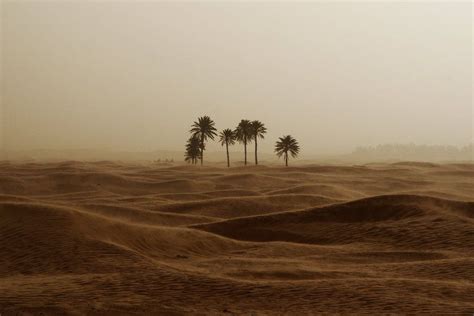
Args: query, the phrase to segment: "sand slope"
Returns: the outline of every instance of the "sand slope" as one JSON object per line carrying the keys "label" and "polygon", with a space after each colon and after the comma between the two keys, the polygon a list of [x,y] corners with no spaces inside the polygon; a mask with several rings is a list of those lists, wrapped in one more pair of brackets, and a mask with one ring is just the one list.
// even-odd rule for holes
{"label": "sand slope", "polygon": [[474,312],[474,168],[471,164],[439,164],[417,163],[375,164],[363,166],[330,166],[308,165],[285,168],[274,166],[239,168],[136,165],[105,161],[94,163],[68,161],[59,163],[0,163],[0,311],[1,315],[34,314],[142,314],[146,312],[162,314],[230,314],[399,313],[469,314]]}

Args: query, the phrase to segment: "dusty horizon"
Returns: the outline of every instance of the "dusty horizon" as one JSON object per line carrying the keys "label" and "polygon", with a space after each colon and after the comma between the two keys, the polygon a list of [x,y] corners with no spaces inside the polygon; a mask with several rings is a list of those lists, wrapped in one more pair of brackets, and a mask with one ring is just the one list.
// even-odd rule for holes
{"label": "dusty horizon", "polygon": [[262,1],[0,0],[0,315],[314,315],[447,314],[474,315],[474,214],[473,7],[473,2],[395,1]]}
{"label": "dusty horizon", "polygon": [[[302,145],[302,155],[345,154],[357,147],[391,143],[464,146],[473,142],[472,73],[472,3],[255,3],[85,2],[1,1],[1,55],[2,147],[7,150],[107,148],[119,151],[183,150],[190,125],[199,115],[211,115],[218,129],[234,128],[241,118],[258,119],[266,124],[269,132],[261,143],[262,152],[272,153],[276,137],[291,133]],[[222,151],[220,145],[210,142],[209,151]]]}
{"label": "dusty horizon", "polygon": [[[356,163],[419,161],[440,163],[459,162],[474,162],[474,145],[460,147],[448,146],[419,146],[412,144],[386,144],[373,147],[359,147],[350,152],[335,154],[309,154],[302,151],[293,163],[298,165],[316,163],[350,165]],[[138,152],[130,151],[119,151],[109,148],[96,149],[86,148],[55,150],[43,149],[6,152],[0,151],[0,160],[21,161],[67,161],[71,160],[82,161],[98,161],[102,160],[140,162],[165,162],[184,163],[184,150],[158,150]],[[206,151],[206,160],[214,166],[224,163],[226,159],[225,150]],[[277,157],[274,152],[261,151],[257,153],[262,164],[267,164],[271,165],[283,163],[281,158]],[[236,166],[243,164],[244,158],[244,152],[240,150],[230,150],[230,157],[231,165]],[[251,145],[248,154],[250,164],[253,164],[254,149]]]}

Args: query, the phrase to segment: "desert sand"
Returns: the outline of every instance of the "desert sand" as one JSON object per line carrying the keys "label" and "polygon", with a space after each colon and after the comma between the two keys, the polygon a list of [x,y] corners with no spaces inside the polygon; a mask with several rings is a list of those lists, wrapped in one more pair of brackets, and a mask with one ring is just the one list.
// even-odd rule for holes
{"label": "desert sand", "polygon": [[356,166],[334,166],[311,164],[296,166],[255,166],[227,168],[220,166],[151,165],[113,162],[68,162],[57,163],[0,163],[0,314],[85,314],[92,315],[115,314],[235,314],[400,313],[474,314],[474,165],[417,163],[371,164]]}

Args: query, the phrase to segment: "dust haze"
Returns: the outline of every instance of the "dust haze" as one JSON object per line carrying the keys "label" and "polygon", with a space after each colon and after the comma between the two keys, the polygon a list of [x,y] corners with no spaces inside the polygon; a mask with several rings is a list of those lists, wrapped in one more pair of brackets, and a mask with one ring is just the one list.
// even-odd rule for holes
{"label": "dust haze", "polygon": [[0,1],[1,50],[0,249],[0,315],[407,315],[474,315],[474,164],[472,84],[472,2],[318,1],[309,2],[237,1]]}
{"label": "dust haze", "polygon": [[[210,115],[219,130],[235,127],[242,118],[262,120],[269,132],[261,143],[261,152],[271,154],[277,137],[289,133],[298,139],[302,148],[301,157],[350,153],[357,147],[384,144],[450,145],[460,147],[469,145],[473,140],[472,70],[472,4],[468,2],[377,3],[373,2],[334,3],[322,2],[292,3],[286,2],[219,2],[1,1],[2,144],[5,151],[106,149],[112,151],[150,152],[160,150],[182,153],[191,123],[200,115]],[[221,146],[211,142],[208,151],[223,151]]]}

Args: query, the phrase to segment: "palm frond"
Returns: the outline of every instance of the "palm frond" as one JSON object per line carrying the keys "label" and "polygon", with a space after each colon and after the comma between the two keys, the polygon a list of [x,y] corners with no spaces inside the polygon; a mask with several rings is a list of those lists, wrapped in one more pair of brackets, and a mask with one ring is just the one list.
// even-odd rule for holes
{"label": "palm frond", "polygon": [[236,137],[235,132],[230,129],[224,129],[219,135],[219,141],[223,147],[225,144],[230,145],[234,145]]}
{"label": "palm frond", "polygon": [[209,137],[209,139],[214,140],[214,137],[217,136],[217,130],[215,127],[215,122],[208,116],[202,116],[204,117],[199,117],[198,120],[193,123],[191,127],[190,132],[192,135],[200,135],[201,139],[202,142],[206,141]]}
{"label": "palm frond", "polygon": [[289,152],[293,158],[297,157],[300,151],[300,147],[296,139],[289,135],[281,137],[280,137],[275,146],[275,152],[279,158],[280,157]]}
{"label": "palm frond", "polygon": [[264,124],[261,122],[257,120],[255,120],[251,122],[251,131],[253,139],[259,138],[263,139],[265,134],[267,133],[267,130]]}
{"label": "palm frond", "polygon": [[235,131],[236,139],[241,143],[248,143],[251,141],[252,137],[252,125],[250,121],[248,120],[243,119],[238,125]]}

